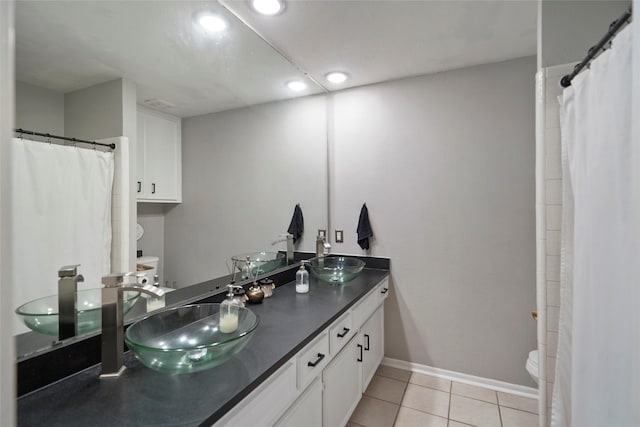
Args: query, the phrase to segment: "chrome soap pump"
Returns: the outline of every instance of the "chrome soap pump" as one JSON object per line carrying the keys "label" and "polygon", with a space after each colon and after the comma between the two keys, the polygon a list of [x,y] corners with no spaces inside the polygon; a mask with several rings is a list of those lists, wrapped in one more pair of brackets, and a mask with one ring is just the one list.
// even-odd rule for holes
{"label": "chrome soap pump", "polygon": [[300,267],[296,273],[296,293],[309,293],[309,274],[306,270],[304,265],[305,261],[302,261]]}
{"label": "chrome soap pump", "polygon": [[227,297],[220,305],[219,322],[219,330],[223,333],[231,333],[237,330],[239,319],[239,309],[245,305],[237,299],[234,293],[234,289],[242,287],[238,285],[228,284],[227,286],[228,290]]}

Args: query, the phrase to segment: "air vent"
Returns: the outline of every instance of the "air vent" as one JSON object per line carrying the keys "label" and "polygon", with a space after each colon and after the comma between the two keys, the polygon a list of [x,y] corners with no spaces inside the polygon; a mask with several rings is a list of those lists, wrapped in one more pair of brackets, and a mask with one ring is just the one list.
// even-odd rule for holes
{"label": "air vent", "polygon": [[143,101],[144,105],[151,108],[160,110],[165,109],[172,108],[176,107],[176,105],[170,102],[160,99],[152,98],[154,99],[148,99]]}

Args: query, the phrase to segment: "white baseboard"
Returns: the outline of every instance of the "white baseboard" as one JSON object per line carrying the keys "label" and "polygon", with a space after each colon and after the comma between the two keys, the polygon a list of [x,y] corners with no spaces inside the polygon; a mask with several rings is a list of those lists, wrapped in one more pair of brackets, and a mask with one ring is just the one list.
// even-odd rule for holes
{"label": "white baseboard", "polygon": [[416,363],[385,357],[382,362],[382,365],[401,369],[433,376],[454,381],[460,383],[476,386],[529,398],[538,399],[538,389],[534,388],[466,374],[433,367]]}

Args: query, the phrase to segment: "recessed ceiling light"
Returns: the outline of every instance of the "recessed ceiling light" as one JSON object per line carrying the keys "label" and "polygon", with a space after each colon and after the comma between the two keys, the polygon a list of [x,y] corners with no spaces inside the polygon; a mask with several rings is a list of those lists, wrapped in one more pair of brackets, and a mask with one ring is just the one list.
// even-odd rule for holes
{"label": "recessed ceiling light", "polygon": [[301,91],[305,89],[307,87],[305,83],[301,81],[291,81],[287,83],[288,88],[292,90],[293,91]]}
{"label": "recessed ceiling light", "polygon": [[325,76],[328,81],[332,83],[342,83],[347,80],[348,76],[346,73],[342,72],[330,72]]}
{"label": "recessed ceiling light", "polygon": [[284,8],[284,3],[279,0],[250,0],[250,3],[254,10],[261,14],[266,15],[275,15],[281,12]]}
{"label": "recessed ceiling light", "polygon": [[218,15],[207,14],[203,14],[199,16],[198,21],[201,27],[208,31],[214,32],[218,32],[222,31],[226,29],[228,25],[226,21]]}

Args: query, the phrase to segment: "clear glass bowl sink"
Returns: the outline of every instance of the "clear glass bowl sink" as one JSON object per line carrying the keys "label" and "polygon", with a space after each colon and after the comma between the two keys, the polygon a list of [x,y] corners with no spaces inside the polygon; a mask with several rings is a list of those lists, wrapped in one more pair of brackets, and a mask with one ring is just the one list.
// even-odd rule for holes
{"label": "clear glass bowl sink", "polygon": [[231,258],[237,268],[241,271],[244,265],[249,261],[249,267],[253,276],[255,276],[273,271],[274,270],[285,264],[286,257],[284,253],[276,252],[255,252],[253,253],[248,253],[236,255]]}
{"label": "clear glass bowl sink", "polygon": [[250,309],[239,307],[238,327],[234,332],[224,333],[219,330],[219,320],[220,304],[200,304],[179,307],[167,310],[137,321],[128,328],[125,334],[125,341],[141,363],[154,370],[166,373],[193,373],[221,365],[245,347],[250,340],[259,323],[259,319]]}
{"label": "clear glass bowl sink", "polygon": [[310,259],[308,264],[311,274],[318,279],[326,282],[338,284],[347,282],[355,278],[364,268],[365,262],[357,258],[347,257],[324,257]]}
{"label": "clear glass bowl sink", "polygon": [[[58,337],[58,295],[53,295],[31,301],[22,305],[14,311],[22,320],[27,327],[34,331],[48,335]],[[95,289],[78,290],[77,295],[77,335],[93,332],[101,329],[102,314],[101,309],[101,292],[102,288],[93,288]],[[136,291],[125,291],[123,297],[123,312],[126,314],[134,305],[140,296],[140,292]]]}

